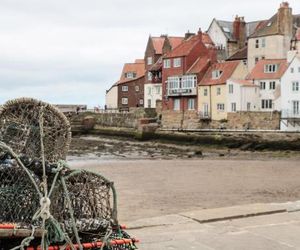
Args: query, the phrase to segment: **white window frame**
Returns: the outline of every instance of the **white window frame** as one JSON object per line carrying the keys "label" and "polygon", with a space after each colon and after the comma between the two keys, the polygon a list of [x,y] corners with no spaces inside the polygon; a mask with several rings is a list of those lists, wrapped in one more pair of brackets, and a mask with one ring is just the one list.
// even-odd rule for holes
{"label": "white window frame", "polygon": [[173,110],[175,111],[179,111],[180,109],[180,101],[182,101],[178,98],[175,98],[173,102]]}
{"label": "white window frame", "polygon": [[128,86],[127,85],[123,85],[122,88],[122,92],[128,92]]}
{"label": "white window frame", "polygon": [[156,94],[158,94],[159,95],[161,91],[160,89],[162,88],[159,86],[155,86]]}
{"label": "white window frame", "polygon": [[217,96],[221,95],[221,87],[217,87],[216,95],[219,95]]}
{"label": "white window frame", "polygon": [[259,43],[260,45],[259,40],[260,39],[256,39],[255,42],[255,48],[259,48]]}
{"label": "white window frame", "polygon": [[151,86],[147,87],[148,96],[149,95],[153,94],[152,93],[152,87]]}
{"label": "white window frame", "polygon": [[293,115],[299,115],[300,113],[300,101],[298,100],[294,101],[292,101],[292,109]]}
{"label": "white window frame", "polygon": [[292,66],[290,69],[291,74],[292,73],[294,73],[294,68]]}
{"label": "white window frame", "polygon": [[153,57],[147,57],[147,65],[152,65],[153,63]]}
{"label": "white window frame", "polygon": [[171,59],[164,59],[163,64],[165,69],[170,68],[171,68]]}
{"label": "white window frame", "polygon": [[168,81],[167,79],[168,85],[168,89],[179,89],[180,87],[180,78],[176,76],[174,77],[168,77]]}
{"label": "white window frame", "polygon": [[128,105],[128,98],[126,97],[122,97],[122,105]]}
{"label": "white window frame", "polygon": [[276,88],[276,81],[270,81],[269,84],[269,90],[275,90]]}
{"label": "white window frame", "polygon": [[260,82],[260,88],[261,90],[265,90],[266,88],[266,82]]}
{"label": "white window frame", "polygon": [[144,100],[143,99],[139,99],[139,103],[140,105],[144,105]]}
{"label": "white window frame", "polygon": [[266,109],[270,110],[271,109],[273,108],[273,100],[271,99],[262,99],[261,102],[261,109],[265,110]]}
{"label": "white window frame", "polygon": [[236,112],[237,110],[235,101],[234,103],[231,103],[231,112]]}
{"label": "white window frame", "polygon": [[261,40],[261,47],[264,48],[266,47],[266,40],[267,39],[263,38]]}
{"label": "white window frame", "polygon": [[264,73],[276,73],[278,69],[278,64],[266,64],[264,68]]}
{"label": "white window frame", "polygon": [[188,110],[195,110],[195,99],[193,98],[189,98],[188,101]]}
{"label": "white window frame", "polygon": [[299,92],[299,82],[298,81],[294,81],[293,83],[292,81],[292,91],[295,92]]}
{"label": "white window frame", "polygon": [[218,103],[217,106],[217,110],[220,112],[224,112],[225,110],[225,104],[223,103]]}
{"label": "white window frame", "polygon": [[181,85],[182,89],[187,89],[196,88],[197,84],[197,76],[195,75],[185,75],[187,76],[183,76],[181,80]]}
{"label": "white window frame", "polygon": [[234,90],[234,85],[232,84],[227,85],[229,86],[229,94],[233,94]]}
{"label": "white window frame", "polygon": [[174,58],[173,61],[173,67],[176,68],[181,67],[181,58]]}
{"label": "white window frame", "polygon": [[219,70],[213,70],[212,73],[212,79],[219,79],[221,76],[223,72]]}
{"label": "white window frame", "polygon": [[152,74],[149,70],[148,72],[148,78],[147,76],[148,80],[148,81],[152,81]]}
{"label": "white window frame", "polygon": [[247,105],[246,109],[247,107],[247,111],[250,111],[251,109],[251,102],[247,102],[246,106]]}
{"label": "white window frame", "polygon": [[137,84],[135,87],[135,91],[138,92],[140,91],[140,88]]}
{"label": "white window frame", "polygon": [[133,79],[134,77],[134,73],[136,72],[126,72],[128,73],[124,73],[126,74],[125,78],[129,79]]}
{"label": "white window frame", "polygon": [[205,88],[204,87],[203,96],[208,96],[208,90],[209,89]]}

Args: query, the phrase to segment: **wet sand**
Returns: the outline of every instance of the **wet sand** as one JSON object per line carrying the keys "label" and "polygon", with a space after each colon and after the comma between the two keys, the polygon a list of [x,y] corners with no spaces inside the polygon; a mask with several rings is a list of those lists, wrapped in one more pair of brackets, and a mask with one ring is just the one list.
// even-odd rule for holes
{"label": "wet sand", "polygon": [[262,203],[281,202],[300,200],[300,163],[297,158],[285,159],[266,159],[261,160],[251,159],[203,159],[197,158],[187,159],[151,160],[123,159],[103,158],[93,155],[69,156],[69,163],[74,168],[82,168],[98,172],[114,181],[118,193],[119,213],[120,221],[125,223],[133,220],[187,211],[202,208],[210,208],[262,202]]}

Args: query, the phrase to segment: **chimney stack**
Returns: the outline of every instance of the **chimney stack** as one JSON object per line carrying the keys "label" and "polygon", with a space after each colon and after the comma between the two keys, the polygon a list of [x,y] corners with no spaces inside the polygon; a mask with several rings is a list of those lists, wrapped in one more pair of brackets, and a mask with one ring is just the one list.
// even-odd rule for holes
{"label": "chimney stack", "polygon": [[184,39],[186,40],[190,38],[190,37],[195,35],[195,33],[191,33],[188,29],[187,33],[185,33],[185,38]]}
{"label": "chimney stack", "polygon": [[246,23],[244,17],[239,17],[237,14],[233,23],[233,35],[234,39],[238,42],[238,46],[239,48],[243,48],[245,46],[246,40]]}
{"label": "chimney stack", "polygon": [[292,7],[291,9],[288,2],[283,2],[280,4],[280,8],[278,9],[277,18],[277,22],[278,32],[283,35],[287,36],[291,38],[293,34],[293,22]]}

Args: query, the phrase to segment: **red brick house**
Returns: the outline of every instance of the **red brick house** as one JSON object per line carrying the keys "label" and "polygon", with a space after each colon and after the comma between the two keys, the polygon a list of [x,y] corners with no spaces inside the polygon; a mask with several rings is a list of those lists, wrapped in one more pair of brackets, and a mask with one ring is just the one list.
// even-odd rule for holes
{"label": "red brick house", "polygon": [[146,49],[144,58],[145,62],[145,80],[144,97],[145,103],[144,101],[144,106],[150,108],[156,108],[156,100],[162,100],[162,55],[167,52],[168,52],[173,48],[179,45],[182,41],[184,37],[170,37],[163,35],[159,37],[149,37]]}
{"label": "red brick house", "polygon": [[144,107],[144,94],[145,72],[145,65],[143,59],[138,59],[133,63],[127,63],[124,65],[120,79],[117,83],[118,89],[118,109],[127,109],[133,107]]}
{"label": "red brick house", "polygon": [[169,110],[170,111],[179,112],[190,111],[197,112],[197,84],[200,82],[209,66],[216,61],[216,50],[210,38],[207,34],[203,34],[200,29],[197,35],[192,34],[185,39],[181,44],[165,55],[163,57],[162,81],[163,91],[163,96],[162,107],[163,111]]}

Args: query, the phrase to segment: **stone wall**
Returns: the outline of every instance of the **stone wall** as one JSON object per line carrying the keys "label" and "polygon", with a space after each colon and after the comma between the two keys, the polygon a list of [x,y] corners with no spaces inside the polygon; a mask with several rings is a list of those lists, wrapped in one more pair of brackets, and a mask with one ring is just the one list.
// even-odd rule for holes
{"label": "stone wall", "polygon": [[175,129],[219,129],[223,128],[230,129],[247,129],[245,128],[256,130],[280,130],[280,112],[246,112],[228,113],[227,120],[218,121],[200,120],[199,115],[194,111],[187,111],[183,114],[182,112],[178,111],[162,111],[162,128]]}
{"label": "stone wall", "polygon": [[115,113],[91,113],[86,112],[75,115],[71,118],[71,122],[72,126],[79,126],[88,125],[88,129],[90,129],[92,125],[95,126],[109,127],[132,128],[138,128],[139,120],[143,118],[152,118],[156,117],[155,109],[134,108],[130,108],[129,112],[119,113],[121,112]]}
{"label": "stone wall", "polygon": [[273,130],[279,130],[280,128],[280,112],[239,112],[235,113],[228,113],[227,120],[228,118],[227,124],[227,128],[230,129],[246,129],[244,128],[252,129]]}

